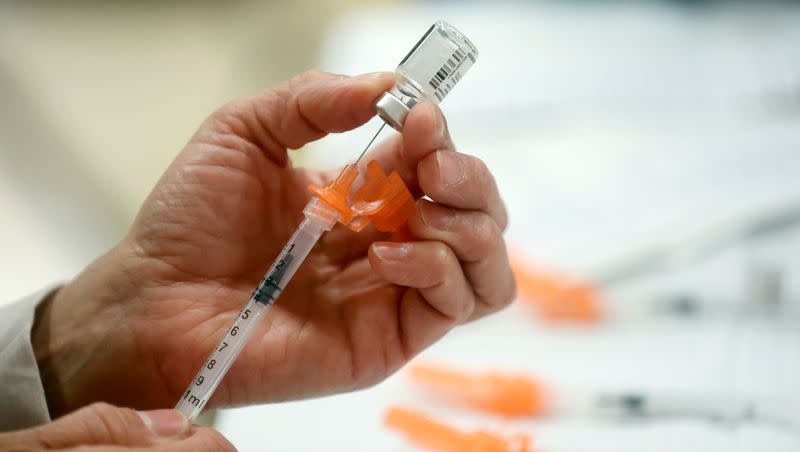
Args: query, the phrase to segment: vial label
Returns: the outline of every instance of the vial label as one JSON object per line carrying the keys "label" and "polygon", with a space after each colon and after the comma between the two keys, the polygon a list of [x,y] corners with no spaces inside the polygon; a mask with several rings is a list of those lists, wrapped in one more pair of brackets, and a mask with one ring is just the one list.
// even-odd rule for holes
{"label": "vial label", "polygon": [[436,97],[441,102],[443,99],[461,78],[463,72],[461,69],[467,57],[474,61],[475,57],[470,53],[465,53],[462,49],[457,48],[428,82],[433,89]]}
{"label": "vial label", "polygon": [[[455,86],[463,76],[476,61],[478,54],[477,48],[460,32],[451,25],[443,21],[438,21],[428,30],[401,62],[396,71],[401,77],[398,83],[397,90],[413,99],[413,103],[425,99],[436,102],[441,102]],[[401,99],[411,108],[412,102]]]}

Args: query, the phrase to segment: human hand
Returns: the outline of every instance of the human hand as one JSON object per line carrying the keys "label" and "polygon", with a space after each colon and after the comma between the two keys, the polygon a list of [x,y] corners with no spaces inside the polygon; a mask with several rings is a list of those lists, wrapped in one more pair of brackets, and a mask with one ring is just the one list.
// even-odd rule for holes
{"label": "human hand", "polygon": [[[298,148],[329,133],[354,129],[374,115],[374,100],[395,83],[392,74],[375,74],[351,78],[312,71],[258,95],[231,103],[210,116],[167,170],[145,202],[128,236],[61,290],[41,310],[33,336],[51,410],[56,414],[99,400],[143,409],[173,405],[231,323],[276,255],[301,220],[309,183],[325,184],[338,174],[287,167],[287,148]],[[278,401],[357,389],[379,382],[456,325],[500,309],[512,300],[515,288],[502,237],[508,219],[493,177],[480,159],[455,152],[442,114],[434,104],[421,103],[410,112],[402,133],[385,141],[372,153],[388,170],[396,169],[417,198],[426,194],[432,201],[419,199],[409,226],[414,239],[401,243],[384,242],[387,237],[374,231],[353,232],[339,225],[321,239],[253,336],[211,399],[210,406]]]}
{"label": "human hand", "polygon": [[159,410],[148,412],[139,412],[102,403],[96,403],[44,425],[19,431],[0,433],[0,450],[28,451],[59,450],[82,451],[146,451],[159,452],[232,451],[236,450],[224,437],[213,429],[192,426],[183,414],[174,410]]}

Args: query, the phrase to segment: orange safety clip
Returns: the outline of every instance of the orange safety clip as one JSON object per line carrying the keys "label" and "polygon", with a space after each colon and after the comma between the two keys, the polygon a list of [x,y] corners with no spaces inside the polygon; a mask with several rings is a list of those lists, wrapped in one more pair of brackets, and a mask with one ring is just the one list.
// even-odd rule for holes
{"label": "orange safety clip", "polygon": [[355,164],[347,165],[335,182],[325,187],[312,184],[308,187],[312,193],[340,214],[339,222],[358,232],[371,222],[377,230],[384,232],[392,232],[404,225],[414,212],[414,199],[405,184],[395,170],[387,176],[377,159],[367,164],[364,182],[354,193],[350,193],[352,185],[358,175],[358,170]]}
{"label": "orange safety clip", "polygon": [[421,413],[405,408],[393,407],[388,410],[385,419],[386,426],[404,433],[407,439],[416,445],[440,452],[529,452],[531,440],[529,435],[520,434],[507,438],[483,431],[465,432],[435,420]]}
{"label": "orange safety clip", "polygon": [[516,279],[519,298],[532,304],[544,319],[555,322],[574,321],[582,323],[597,323],[602,315],[600,303],[597,289],[588,283],[570,279],[552,272],[547,272],[533,268],[517,259],[511,259],[511,267]]}
{"label": "orange safety clip", "polygon": [[542,415],[545,410],[547,400],[544,386],[539,382],[531,378],[490,373],[484,374],[470,374],[437,366],[418,364],[410,368],[408,375],[413,382],[453,402],[472,407],[481,410],[510,417]]}

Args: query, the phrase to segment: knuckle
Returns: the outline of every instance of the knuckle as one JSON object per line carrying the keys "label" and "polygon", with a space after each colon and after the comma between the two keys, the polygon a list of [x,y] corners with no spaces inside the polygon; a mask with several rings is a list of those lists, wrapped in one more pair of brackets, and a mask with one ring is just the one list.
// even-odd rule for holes
{"label": "knuckle", "polygon": [[477,208],[487,212],[494,218],[501,232],[506,229],[508,222],[508,215],[506,207],[500,195],[496,181],[491,171],[485,162],[478,158],[473,158],[471,175],[474,182],[473,186],[476,191],[476,196]]}
{"label": "knuckle", "polygon": [[295,93],[303,90],[311,86],[316,86],[321,82],[335,82],[345,80],[351,78],[345,75],[336,74],[316,69],[309,69],[287,80],[284,86],[288,87],[290,92]]}
{"label": "knuckle", "polygon": [[469,320],[470,318],[476,310],[476,306],[475,299],[471,297],[464,297],[460,299],[459,303],[457,316],[455,318],[457,323],[461,324]]}
{"label": "knuckle", "polygon": [[444,283],[448,278],[452,269],[454,259],[452,250],[442,242],[436,241],[431,243],[430,262],[428,265],[420,267],[426,280],[425,286],[433,286]]}
{"label": "knuckle", "polygon": [[305,82],[326,78],[333,76],[334,75],[320,70],[316,68],[312,68],[301,73],[295,76],[291,79],[292,83]]}
{"label": "knuckle", "polygon": [[282,130],[285,126],[284,122],[288,116],[288,111],[300,89],[300,84],[295,78],[288,81],[280,84],[276,86],[271,90],[269,98],[270,102],[270,112],[273,113],[275,118],[280,118],[282,121],[275,121]]}
{"label": "knuckle", "polygon": [[482,192],[488,200],[492,193],[491,189],[495,187],[495,183],[494,178],[487,164],[481,159],[476,157],[472,157],[472,174]]}
{"label": "knuckle", "polygon": [[476,241],[478,248],[481,257],[485,256],[493,251],[501,241],[500,229],[491,217],[485,214],[481,214],[475,229],[476,233]]}
{"label": "knuckle", "polygon": [[89,412],[93,415],[98,418],[110,419],[112,420],[115,418],[120,417],[120,413],[125,409],[119,408],[105,402],[97,402],[92,404],[88,408]]}
{"label": "knuckle", "polygon": [[510,305],[516,298],[516,294],[517,288],[513,275],[507,279],[507,282],[500,288],[499,288],[490,294],[485,294],[479,298],[480,303],[485,307],[482,310],[481,316],[493,313],[503,309]]}
{"label": "knuckle", "polygon": [[205,124],[209,125],[211,129],[219,129],[223,130],[234,129],[234,131],[241,133],[242,125],[238,118],[241,116],[240,112],[244,109],[243,106],[246,103],[241,99],[236,99],[215,110],[206,120]]}
{"label": "knuckle", "polygon": [[278,141],[280,145],[290,149],[295,149],[303,145],[303,141],[295,134],[290,133],[291,125],[293,118],[292,109],[297,108],[298,95],[303,89],[303,85],[307,82],[293,78],[286,82],[277,86],[272,90],[269,110],[269,114],[262,115],[262,125],[268,134]]}
{"label": "knuckle", "polygon": [[457,154],[464,164],[466,176],[458,186],[450,187],[451,190],[455,189],[454,194],[459,197],[473,208],[486,209],[493,195],[494,180],[485,163],[480,159],[476,157],[464,154]]}
{"label": "knuckle", "polygon": [[468,171],[468,180],[482,184],[486,181],[488,173],[488,168],[483,160],[474,156],[459,153],[458,156],[463,159],[463,161]]}
{"label": "knuckle", "polygon": [[499,227],[492,218],[485,214],[480,214],[472,229],[473,237],[473,246],[469,253],[468,258],[473,260],[483,258],[492,253],[497,247],[502,240],[502,236]]}
{"label": "knuckle", "polygon": [[517,291],[517,285],[515,276],[509,267],[503,288],[498,292],[501,294],[493,304],[497,310],[501,309],[511,304],[516,299]]}
{"label": "knuckle", "polygon": [[92,413],[100,415],[113,411],[115,407],[110,404],[106,402],[95,402],[88,406],[88,408]]}
{"label": "knuckle", "polygon": [[97,439],[115,442],[125,442],[128,435],[128,430],[136,425],[135,422],[140,422],[138,417],[132,409],[126,408],[119,408],[104,402],[97,402],[88,407],[89,416],[95,419],[86,419],[93,424],[87,426]]}
{"label": "knuckle", "polygon": [[440,264],[438,267],[441,274],[446,274],[447,266],[452,262],[453,258],[453,254],[451,249],[445,243],[436,241],[438,242],[434,242],[433,252],[433,256],[436,262]]}

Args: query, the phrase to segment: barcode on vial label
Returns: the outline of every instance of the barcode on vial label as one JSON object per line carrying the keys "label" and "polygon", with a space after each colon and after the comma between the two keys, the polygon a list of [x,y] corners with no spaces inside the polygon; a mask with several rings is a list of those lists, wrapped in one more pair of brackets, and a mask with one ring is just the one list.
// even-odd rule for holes
{"label": "barcode on vial label", "polygon": [[434,75],[429,81],[429,85],[434,89],[434,94],[440,102],[445,96],[459,80],[461,76],[461,72],[456,71],[467,57],[473,58],[470,54],[466,54],[460,49],[456,49],[454,53],[449,57],[445,63]]}

